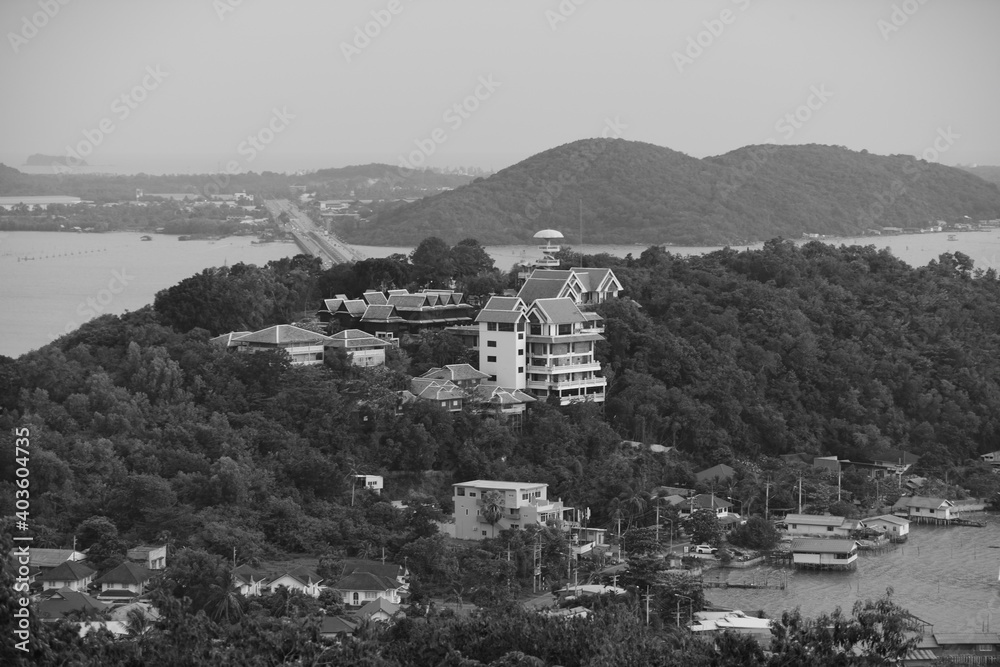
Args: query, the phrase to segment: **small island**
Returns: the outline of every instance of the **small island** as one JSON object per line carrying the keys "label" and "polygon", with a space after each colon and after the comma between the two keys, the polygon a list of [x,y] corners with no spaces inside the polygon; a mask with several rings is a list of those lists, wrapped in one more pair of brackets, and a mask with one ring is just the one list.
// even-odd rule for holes
{"label": "small island", "polygon": [[67,156],[58,156],[39,154],[32,154],[27,159],[24,166],[50,166],[57,165],[64,166],[85,167],[89,166],[85,160],[79,160],[79,164],[69,164]]}

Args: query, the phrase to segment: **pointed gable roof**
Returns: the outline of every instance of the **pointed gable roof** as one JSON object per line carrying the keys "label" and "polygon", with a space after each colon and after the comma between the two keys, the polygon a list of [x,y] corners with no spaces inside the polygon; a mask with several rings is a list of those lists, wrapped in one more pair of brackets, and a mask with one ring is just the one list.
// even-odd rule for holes
{"label": "pointed gable roof", "polygon": [[382,292],[374,291],[368,291],[363,294],[363,298],[368,305],[387,305],[387,297]]}
{"label": "pointed gable roof", "polygon": [[68,586],[54,591],[49,595],[43,597],[38,604],[38,616],[43,619],[59,619],[71,611],[77,610],[99,612],[108,609],[110,605],[99,601],[89,595],[71,590]]}
{"label": "pointed gable roof", "polygon": [[96,571],[80,562],[68,560],[37,578],[41,581],[78,581],[93,575]]}
{"label": "pointed gable roof", "polygon": [[336,312],[344,302],[344,299],[336,298],[331,299],[324,299],[323,301],[325,309],[330,312]]}
{"label": "pointed gable roof", "polygon": [[352,634],[355,630],[357,626],[356,624],[337,616],[328,616],[324,615],[321,622],[320,631],[321,634]]}
{"label": "pointed gable roof", "polygon": [[404,576],[405,572],[403,566],[393,563],[385,563],[364,559],[346,559],[343,566],[342,577],[358,572],[366,572],[387,578],[392,579]]}
{"label": "pointed gable roof", "polygon": [[572,298],[564,297],[560,298],[548,298],[535,300],[531,307],[531,312],[541,314],[546,322],[550,323],[569,324],[587,321]]}
{"label": "pointed gable roof", "polygon": [[362,321],[369,322],[400,322],[405,321],[395,311],[395,307],[390,305],[369,305],[365,310],[364,314],[361,318]]}
{"label": "pointed gable roof", "polygon": [[116,583],[136,585],[144,583],[152,577],[152,572],[146,568],[136,564],[126,561],[95,580],[95,584],[109,584]]}
{"label": "pointed gable roof", "polygon": [[342,305],[341,311],[349,314],[353,316],[360,316],[364,314],[368,305],[364,300],[358,299],[354,300],[345,300]]}
{"label": "pointed gable roof", "polygon": [[383,597],[379,597],[362,606],[356,613],[361,618],[368,618],[380,612],[384,613],[390,617],[394,616],[400,611],[400,605],[389,601]]}
{"label": "pointed gable roof", "polygon": [[495,385],[484,385],[480,384],[475,389],[477,396],[480,400],[497,405],[505,406],[532,403],[537,401],[536,398],[516,388],[506,388]]}

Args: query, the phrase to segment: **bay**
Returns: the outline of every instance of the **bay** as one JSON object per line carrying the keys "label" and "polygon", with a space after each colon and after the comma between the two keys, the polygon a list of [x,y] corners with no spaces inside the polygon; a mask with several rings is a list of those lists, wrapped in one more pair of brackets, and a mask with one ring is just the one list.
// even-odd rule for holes
{"label": "bay", "polygon": [[0,354],[13,357],[46,344],[90,319],[104,313],[118,314],[139,309],[152,302],[157,292],[210,267],[241,262],[262,265],[272,260],[298,254],[298,245],[285,243],[253,244],[251,237],[231,237],[216,241],[202,240],[178,241],[176,236],[153,235],[153,241],[140,241],[140,233],[120,232],[98,234],[46,232],[6,232],[0,237]]}
{"label": "bay", "polygon": [[885,553],[861,553],[856,571],[820,571],[765,567],[743,570],[723,570],[723,580],[734,583],[768,580],[773,583],[787,576],[787,589],[706,589],[706,597],[712,604],[742,610],[750,614],[763,610],[769,617],[776,618],[784,611],[799,607],[804,616],[811,617],[831,612],[838,606],[849,614],[855,601],[878,598],[892,587],[895,602],[923,621],[933,625],[936,632],[983,632],[988,627],[996,633],[1000,626],[1000,516],[980,513],[972,514],[962,513],[963,517],[986,522],[986,527],[943,527],[911,524],[909,540]]}

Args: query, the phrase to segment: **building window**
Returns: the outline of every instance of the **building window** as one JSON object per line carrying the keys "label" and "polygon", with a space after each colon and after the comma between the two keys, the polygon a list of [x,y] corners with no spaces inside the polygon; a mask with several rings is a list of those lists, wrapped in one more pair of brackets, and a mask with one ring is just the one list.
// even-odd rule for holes
{"label": "building window", "polygon": [[522,495],[522,499],[523,501],[527,501],[528,499],[528,495],[527,493],[523,493]]}
{"label": "building window", "polygon": [[497,377],[494,373],[493,375],[490,375],[488,379],[489,382],[495,382],[497,381]]}
{"label": "building window", "polygon": [[487,356],[487,362],[490,363],[495,363],[496,361],[496,356]]}
{"label": "building window", "polygon": [[530,324],[530,333],[533,335],[542,335],[542,328],[541,324]]}
{"label": "building window", "polygon": [[496,347],[496,341],[492,340],[488,341],[487,342],[487,347],[494,348]]}
{"label": "building window", "polygon": [[482,532],[482,536],[487,536],[487,531],[483,530]]}
{"label": "building window", "polygon": [[456,496],[465,496],[465,491],[464,487],[458,487],[456,490]]}
{"label": "building window", "polygon": [[487,330],[490,331],[497,331],[497,323],[493,322],[489,322],[488,324],[487,322]]}
{"label": "building window", "polygon": [[525,353],[524,349],[518,349],[518,354],[519,356],[523,356]]}
{"label": "building window", "polygon": [[502,332],[514,332],[515,328],[513,323],[500,323],[498,326],[498,330]]}
{"label": "building window", "polygon": [[516,330],[519,332],[524,332],[525,330],[525,326],[524,322],[518,322],[516,326]]}
{"label": "building window", "polygon": [[524,333],[519,333],[518,336],[518,340],[524,340]]}
{"label": "building window", "polygon": [[834,527],[832,526],[827,526],[827,532],[832,532],[834,531]]}
{"label": "building window", "polygon": [[797,529],[797,524],[792,524],[791,527],[793,530]]}
{"label": "building window", "polygon": [[517,372],[520,374],[520,373],[524,373],[524,367],[519,367]]}
{"label": "building window", "polygon": [[572,324],[559,324],[558,327],[558,335],[568,335],[572,333]]}
{"label": "building window", "polygon": [[476,492],[474,491],[470,491],[469,494],[470,497],[476,497]]}

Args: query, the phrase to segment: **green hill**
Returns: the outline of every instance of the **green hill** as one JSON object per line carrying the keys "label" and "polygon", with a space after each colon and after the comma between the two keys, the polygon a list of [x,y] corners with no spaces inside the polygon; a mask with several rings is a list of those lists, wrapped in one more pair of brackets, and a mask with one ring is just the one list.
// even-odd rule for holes
{"label": "green hill", "polygon": [[720,156],[698,159],[653,144],[615,139],[586,139],[547,150],[482,180],[403,206],[381,211],[368,226],[345,232],[354,243],[414,244],[433,234],[451,243],[472,236],[484,244],[529,243],[536,230],[552,227],[562,230],[570,240],[579,240],[581,223],[584,243],[648,243],[725,244],[812,233],[831,235],[854,235],[876,226],[918,227],[932,220],[1000,216],[1000,188],[962,170],[921,161],[909,156],[879,156],[838,147],[815,145],[746,147]]}

